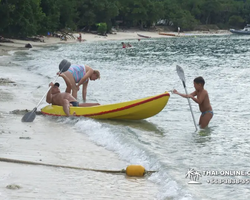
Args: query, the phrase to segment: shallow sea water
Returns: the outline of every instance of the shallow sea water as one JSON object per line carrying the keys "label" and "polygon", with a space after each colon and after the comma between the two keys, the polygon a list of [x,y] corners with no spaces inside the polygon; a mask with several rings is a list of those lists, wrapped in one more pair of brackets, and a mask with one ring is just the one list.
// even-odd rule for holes
{"label": "shallow sea water", "polygon": [[[250,117],[248,100],[250,96],[248,90],[250,86],[249,72],[250,54],[249,50],[250,44],[249,36],[227,36],[193,36],[177,38],[145,39],[140,41],[134,40],[127,41],[134,47],[125,49],[121,49],[121,41],[89,42],[54,46],[22,52],[16,52],[9,62],[4,64],[5,68],[12,66],[22,68],[19,75],[14,75],[14,79],[20,81],[23,89],[20,100],[23,104],[21,108],[31,109],[37,104],[46,91],[49,83],[55,79],[60,61],[65,58],[73,63],[89,65],[101,72],[101,80],[89,82],[87,97],[87,102],[97,102],[104,104],[126,101],[162,93],[176,88],[180,92],[185,92],[181,82],[176,72],[176,65],[180,65],[184,69],[188,92],[193,92],[193,79],[198,76],[203,76],[206,82],[205,87],[208,91],[214,112],[214,116],[206,130],[196,132],[193,123],[187,100],[171,93],[169,102],[162,112],[148,119],[134,122],[126,121],[96,120],[85,118],[70,119],[44,116],[37,116],[37,120],[44,126],[51,126],[52,132],[57,124],[63,124],[63,128],[74,130],[72,137],[87,140],[98,148],[102,148],[116,158],[118,168],[123,164],[141,164],[148,170],[156,170],[157,172],[146,178],[133,181],[124,181],[125,187],[116,186],[123,177],[113,179],[112,176],[101,175],[99,181],[105,183],[105,187],[113,188],[114,195],[101,190],[96,197],[90,188],[85,195],[93,199],[186,199],[249,199],[249,176],[222,176],[223,171],[249,171],[249,123]],[[74,181],[71,192],[67,194],[65,199],[71,199],[77,191],[82,180],[78,179],[80,173],[85,172],[68,171],[64,169],[49,172],[50,175],[60,177],[60,173],[67,173]],[[61,152],[57,162],[66,164],[73,160],[79,160],[74,152],[82,145],[76,141],[74,150]],[[186,177],[189,169],[193,169],[203,175],[196,181],[201,184],[188,184],[190,177]],[[105,163],[105,159],[98,161],[93,159],[89,167],[97,168],[96,162],[107,168],[109,163]],[[86,181],[90,181],[98,189],[102,188],[97,179],[88,174]],[[197,123],[200,115],[198,107],[195,103],[191,102]],[[67,185],[58,188],[58,196],[54,199],[60,199]],[[142,184],[149,184],[149,187],[144,185],[143,189],[147,188],[146,194],[136,187]],[[208,176],[204,171],[214,171],[220,174],[216,176]],[[229,180],[241,180],[241,183],[225,183]],[[64,82],[59,78],[62,90],[64,89]],[[46,105],[45,101],[38,107],[40,108]],[[77,100],[82,101],[80,92]],[[50,193],[42,198],[50,198]],[[22,171],[29,167],[22,166]],[[136,195],[129,196],[133,191]],[[117,168],[112,164],[111,169]],[[0,110],[7,111],[7,107]],[[28,79],[24,76],[30,74]],[[35,191],[30,191],[33,196]],[[60,136],[60,130],[56,133]],[[51,135],[47,135],[49,141]],[[69,178],[66,183],[71,182]]]}

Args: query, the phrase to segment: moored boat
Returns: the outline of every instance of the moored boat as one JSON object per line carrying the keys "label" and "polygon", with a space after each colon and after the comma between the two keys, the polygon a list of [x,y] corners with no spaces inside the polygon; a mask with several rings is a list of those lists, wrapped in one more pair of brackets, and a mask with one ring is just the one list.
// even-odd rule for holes
{"label": "moored boat", "polygon": [[177,36],[175,34],[171,33],[159,32],[159,35],[174,36]]}
{"label": "moored boat", "polygon": [[151,38],[152,37],[140,34],[137,33],[138,36],[141,37],[147,38]]}
{"label": "moored boat", "polygon": [[[119,103],[103,105],[96,106],[90,107],[71,107],[69,112],[73,115],[74,111],[76,116],[81,116],[88,117],[96,119],[110,119],[133,120],[139,120],[148,118],[153,116],[159,113],[166,105],[171,95],[167,92],[161,94],[153,96],[135,100]],[[63,110],[62,106],[48,105],[41,109],[41,112],[46,115],[61,116],[67,116]]]}
{"label": "moored boat", "polygon": [[230,32],[236,34],[246,35],[250,35],[250,24],[248,24],[243,28],[245,29],[238,30],[234,29],[230,29]]}

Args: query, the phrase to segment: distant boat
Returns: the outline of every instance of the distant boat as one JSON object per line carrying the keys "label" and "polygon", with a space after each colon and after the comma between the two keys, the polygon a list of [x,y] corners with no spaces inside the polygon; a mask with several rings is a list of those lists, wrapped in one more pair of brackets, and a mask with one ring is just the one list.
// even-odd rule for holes
{"label": "distant boat", "polygon": [[250,24],[247,24],[244,28],[244,29],[237,30],[233,29],[230,29],[230,32],[236,34],[246,35],[250,35]]}
{"label": "distant boat", "polygon": [[174,36],[177,36],[175,34],[171,33],[159,32],[159,35]]}
{"label": "distant boat", "polygon": [[137,33],[138,36],[141,37],[147,38],[151,38],[152,37],[140,34]]}

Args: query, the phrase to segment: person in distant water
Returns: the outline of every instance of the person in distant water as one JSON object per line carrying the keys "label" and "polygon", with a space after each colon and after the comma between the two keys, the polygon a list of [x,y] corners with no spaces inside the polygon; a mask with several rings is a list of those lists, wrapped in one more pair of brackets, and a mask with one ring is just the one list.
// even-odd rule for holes
{"label": "person in distant water", "polygon": [[90,67],[86,65],[81,64],[83,65],[72,64],[69,69],[65,72],[62,73],[69,79],[72,87],[72,96],[77,99],[77,92],[78,92],[81,85],[82,85],[82,97],[84,102],[86,102],[87,87],[89,82],[89,80],[95,81],[96,79],[100,79],[100,73],[98,70],[94,70]]}
{"label": "person in distant water", "polygon": [[180,34],[180,27],[178,27],[178,37]]}
{"label": "person in distant water", "polygon": [[122,48],[126,48],[126,44],[124,42],[120,43],[122,44]]}
{"label": "person in distant water", "polygon": [[[63,109],[65,113],[67,116],[71,116],[70,113],[70,108],[71,106],[78,107],[88,107],[100,105],[99,103],[80,103],[70,94],[71,90],[71,84],[67,76],[62,73],[63,74],[59,74],[59,76],[63,77],[63,78],[66,83],[67,87],[65,92],[60,92],[59,85],[60,87],[59,83],[57,83],[53,84],[52,82],[48,85],[51,86],[51,87],[47,94],[46,98],[46,102],[49,103],[51,103],[53,105],[63,106]],[[75,114],[76,113],[72,114],[75,115]]]}
{"label": "person in distant water", "polygon": [[127,45],[128,47],[132,47],[132,46],[129,42]]}
{"label": "person in distant water", "polygon": [[140,39],[139,37],[138,41],[142,40]]}
{"label": "person in distant water", "polygon": [[[204,88],[205,82],[204,78],[200,76],[194,79],[194,86],[195,90],[193,93],[189,94],[182,94],[178,92],[178,91],[174,89],[173,92],[174,93],[179,95],[185,98],[190,98],[195,102],[199,104],[199,108],[201,112],[201,114],[199,122],[200,128],[202,128],[202,129],[208,126],[209,123],[213,116],[213,111],[210,102],[208,93]],[[197,96],[197,98],[194,97]]]}

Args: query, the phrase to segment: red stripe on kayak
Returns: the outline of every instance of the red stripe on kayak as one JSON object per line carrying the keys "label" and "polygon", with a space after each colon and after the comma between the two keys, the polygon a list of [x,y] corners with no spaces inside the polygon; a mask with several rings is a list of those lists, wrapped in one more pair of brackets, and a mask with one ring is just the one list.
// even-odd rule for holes
{"label": "red stripe on kayak", "polygon": [[93,114],[91,114],[83,115],[86,117],[100,115],[106,114],[110,113],[124,110],[128,109],[132,107],[138,106],[138,105],[146,103],[157,99],[161,98],[165,96],[170,96],[169,93],[164,93],[164,94],[156,96],[146,100],[138,102],[139,103],[132,104],[127,106],[112,110],[101,112]]}
{"label": "red stripe on kayak", "polygon": [[[170,94],[169,93],[165,93],[160,95],[159,95],[143,101],[123,107],[116,109],[111,110],[97,113],[93,114],[81,115],[74,115],[77,116],[83,116],[87,117],[101,115],[110,113],[124,110],[129,109],[129,108],[137,106],[151,101],[161,98],[165,96],[170,96]],[[52,114],[46,113],[42,111],[40,111],[44,114],[54,116],[61,116],[63,115]]]}
{"label": "red stripe on kayak", "polygon": [[[41,111],[41,113],[46,114],[44,115],[57,116],[64,116],[64,115],[52,114]],[[78,116],[77,114],[76,116]],[[66,116],[67,115],[65,115],[65,116]]]}

